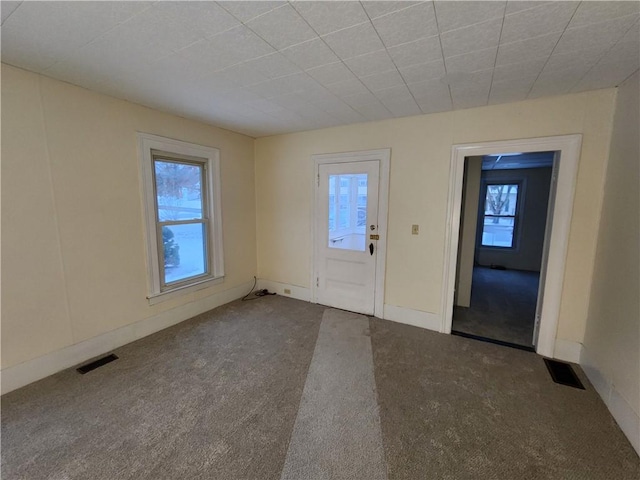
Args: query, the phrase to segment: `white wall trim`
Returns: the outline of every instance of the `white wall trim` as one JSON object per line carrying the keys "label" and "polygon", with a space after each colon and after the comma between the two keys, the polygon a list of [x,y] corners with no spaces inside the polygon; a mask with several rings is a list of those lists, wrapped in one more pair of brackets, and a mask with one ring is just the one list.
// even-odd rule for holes
{"label": "white wall trim", "polygon": [[[304,287],[282,283],[270,280],[259,278],[257,282],[257,289],[267,289],[271,292],[277,293],[279,295],[309,302],[311,301],[311,289]],[[284,293],[285,288],[286,289],[290,290],[290,293]]]}
{"label": "white wall trim", "polygon": [[581,343],[560,339],[556,339],[555,343],[554,350],[553,358],[564,361],[578,364],[580,361],[583,347]]}
{"label": "white wall trim", "polygon": [[441,325],[441,315],[387,304],[384,304],[384,319],[396,322],[410,325],[438,332],[440,331]]}
{"label": "white wall trim", "polygon": [[582,350],[580,363],[583,370],[598,393],[621,429],[630,442],[635,451],[640,455],[640,412],[636,412],[627,400],[618,392],[609,376],[595,363],[594,359],[590,357],[588,350],[585,346]]}
{"label": "white wall trim", "polygon": [[540,326],[536,350],[542,356],[553,357],[554,353],[564,276],[565,264],[572,215],[575,186],[580,154],[582,134],[457,145],[453,145],[451,158],[448,202],[441,303],[442,313],[441,332],[450,334],[453,314],[453,303],[460,223],[463,178],[465,157],[498,153],[548,151],[561,151],[559,165],[546,277],[544,287]]}
{"label": "white wall trim", "polygon": [[19,388],[95,357],[179,323],[195,316],[242,297],[251,289],[253,282],[249,282],[221,292],[216,293],[197,301],[191,302],[120,328],[36,358],[2,370],[0,374],[1,393],[4,394]]}
{"label": "white wall trim", "polygon": [[378,201],[378,231],[380,238],[377,243],[374,317],[382,317],[384,310],[387,240],[388,208],[391,148],[350,152],[319,154],[312,155],[313,167],[312,186],[313,198],[311,202],[311,235],[312,241],[310,278],[311,292],[311,301],[316,303],[316,286],[317,270],[316,261],[317,255],[316,222],[316,205],[319,169],[319,164],[344,163],[375,160],[380,161]]}

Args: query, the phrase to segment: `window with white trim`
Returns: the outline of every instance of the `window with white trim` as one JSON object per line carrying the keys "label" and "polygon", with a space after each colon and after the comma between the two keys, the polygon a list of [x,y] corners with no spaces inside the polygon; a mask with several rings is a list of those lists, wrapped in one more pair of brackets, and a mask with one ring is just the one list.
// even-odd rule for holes
{"label": "window with white trim", "polygon": [[519,225],[521,190],[521,182],[500,183],[488,182],[484,186],[484,203],[481,218],[482,231],[481,238],[481,246],[511,249],[516,247],[517,229]]}
{"label": "window with white trim", "polygon": [[215,281],[221,281],[224,276],[220,195],[219,154],[217,149],[146,134],[139,134],[140,159],[144,190],[144,203],[146,223],[147,251],[150,291],[149,300],[177,291],[192,290]]}

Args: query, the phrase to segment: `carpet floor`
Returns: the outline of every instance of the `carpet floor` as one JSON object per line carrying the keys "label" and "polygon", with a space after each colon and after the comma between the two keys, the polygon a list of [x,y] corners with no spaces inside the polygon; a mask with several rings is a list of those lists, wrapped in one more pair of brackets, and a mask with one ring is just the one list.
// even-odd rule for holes
{"label": "carpet floor", "polygon": [[283,479],[552,479],[637,480],[640,476],[640,460],[583,373],[576,369],[587,390],[579,390],[553,383],[541,358],[536,354],[429,331],[276,296],[249,302],[234,302],[113,351],[119,359],[82,376],[72,368],[2,396],[2,479],[150,479],[278,480]]}
{"label": "carpet floor", "polygon": [[532,347],[535,316],[538,292],[539,272],[534,272],[511,270],[501,270],[484,267],[474,267],[473,271],[470,307],[454,307],[454,312],[452,326],[453,330],[528,347]]}

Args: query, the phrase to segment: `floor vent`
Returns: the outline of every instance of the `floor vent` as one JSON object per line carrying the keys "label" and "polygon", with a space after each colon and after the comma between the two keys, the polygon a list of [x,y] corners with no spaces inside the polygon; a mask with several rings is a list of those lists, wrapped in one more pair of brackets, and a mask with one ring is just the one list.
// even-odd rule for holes
{"label": "floor vent", "polygon": [[548,370],[554,382],[560,384],[584,390],[585,388],[576,374],[570,364],[544,358],[544,360]]}
{"label": "floor vent", "polygon": [[532,346],[526,346],[509,342],[489,338],[471,334],[464,332],[453,330],[452,329],[451,334],[454,335],[481,341],[485,342],[517,349],[526,351],[535,352],[535,348]]}
{"label": "floor vent", "polygon": [[118,359],[117,355],[111,354],[108,355],[76,369],[81,374],[85,374],[102,366]]}

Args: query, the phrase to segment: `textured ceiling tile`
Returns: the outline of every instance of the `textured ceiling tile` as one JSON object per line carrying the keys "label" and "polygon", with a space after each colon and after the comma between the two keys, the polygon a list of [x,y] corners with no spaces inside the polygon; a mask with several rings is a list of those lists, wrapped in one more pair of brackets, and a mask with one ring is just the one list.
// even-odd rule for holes
{"label": "textured ceiling tile", "polygon": [[505,65],[500,65],[495,67],[493,77],[494,81],[507,81],[512,79],[516,79],[533,76],[534,79],[541,72],[549,57],[538,57],[523,62],[513,63]]}
{"label": "textured ceiling tile", "polygon": [[442,33],[499,17],[502,18],[505,10],[506,1],[444,1],[440,0],[434,2],[438,23],[439,31]]}
{"label": "textured ceiling tile", "polygon": [[288,2],[285,1],[221,1],[217,4],[219,5],[242,22],[246,22],[254,18],[284,5]]}
{"label": "textured ceiling tile", "polygon": [[569,28],[577,27],[599,22],[606,21],[623,16],[640,13],[640,2],[636,1],[583,1],[576,11],[569,25]]}
{"label": "textured ceiling tile", "polygon": [[276,49],[283,49],[290,46],[307,41],[317,36],[309,26],[290,5],[286,5],[269,12],[246,23],[247,26]]}
{"label": "textured ceiling tile", "polygon": [[269,79],[281,77],[301,72],[300,68],[298,67],[281,54],[277,52],[250,61],[245,64],[249,67],[253,69]]}
{"label": "textured ceiling tile", "polygon": [[455,88],[457,90],[470,90],[475,87],[489,88],[493,76],[493,72],[492,68],[487,70],[470,73],[455,73],[447,75],[446,80],[449,84],[452,90]]}
{"label": "textured ceiling tile", "polygon": [[532,88],[529,94],[528,98],[537,98],[542,96],[563,94],[567,93],[579,82],[589,69],[589,67],[576,67],[568,69],[550,72],[543,71],[538,78]]}
{"label": "textured ceiling tile", "polygon": [[344,96],[343,95],[342,100],[349,105],[355,108],[365,105],[379,103],[378,99],[371,92],[367,92],[350,95]]}
{"label": "textured ceiling tile", "polygon": [[300,13],[319,35],[324,35],[345,28],[370,21],[368,17],[360,3],[355,1],[304,1],[293,3],[294,8]]}
{"label": "textured ceiling tile", "polygon": [[345,61],[346,64],[353,73],[359,76],[366,76],[395,69],[395,65],[385,49],[370,53],[352,58]]}
{"label": "textured ceiling tile", "polygon": [[562,31],[565,29],[577,7],[578,3],[570,2],[552,2],[540,7],[527,10],[505,16],[502,30],[501,43],[507,43],[517,41],[547,33]]}
{"label": "textured ceiling tile", "polygon": [[492,47],[492,48],[481,50],[468,54],[464,54],[452,57],[445,58],[446,69],[448,73],[467,72],[471,72],[493,68],[496,60],[497,47]]}
{"label": "textured ceiling tile", "polygon": [[203,32],[204,36],[210,36],[241,25],[238,20],[214,2],[168,1],[162,1],[154,3],[154,8],[170,16],[180,23],[185,29],[197,29]]}
{"label": "textured ceiling tile", "polygon": [[242,87],[263,82],[268,80],[268,77],[251,67],[248,63],[245,63],[232,66],[220,71],[218,71],[208,77],[214,84],[221,85],[242,86]]}
{"label": "textured ceiling tile", "polygon": [[440,40],[438,36],[432,36],[395,47],[390,48],[388,51],[394,62],[398,68],[413,65],[426,63],[438,60],[442,60],[442,50],[440,44]]}
{"label": "textured ceiling tile", "polygon": [[316,67],[333,63],[338,62],[339,58],[329,49],[322,39],[318,38],[287,48],[280,52],[299,67],[305,70]]}
{"label": "textured ceiling tile", "polygon": [[310,76],[323,85],[327,85],[348,80],[352,80],[356,78],[350,70],[341,62],[331,64],[309,69],[307,72]]}
{"label": "textured ceiling tile", "polygon": [[360,25],[341,30],[327,35],[323,38],[331,48],[340,58],[345,59],[383,49],[384,47],[373,27],[370,23],[365,23]]}
{"label": "textured ceiling tile", "polygon": [[448,32],[440,35],[443,50],[445,57],[453,56],[497,46],[500,36],[500,28],[503,20],[499,18]]}
{"label": "textured ceiling tile", "polygon": [[441,60],[437,60],[432,62],[404,67],[400,67],[399,70],[404,79],[407,83],[415,83],[431,79],[444,77],[446,72],[444,62]]}
{"label": "textured ceiling tile", "polygon": [[382,120],[392,118],[393,114],[381,103],[378,100],[377,103],[362,105],[356,108],[355,109],[368,120],[372,121],[377,120]]}
{"label": "textured ceiling tile", "polygon": [[389,101],[384,104],[387,109],[396,117],[400,117],[416,115],[420,115],[422,112],[416,101],[412,99],[405,101]]}
{"label": "textured ceiling tile", "polygon": [[451,91],[454,109],[472,108],[486,105],[488,103],[489,93],[489,87],[484,85],[472,85],[474,86],[460,87],[456,87],[452,86]]}
{"label": "textured ceiling tile", "polygon": [[549,58],[544,68],[547,71],[560,70],[578,66],[593,66],[600,60],[607,50],[606,48],[597,47],[599,48],[577,50],[565,53],[553,53]]}
{"label": "textured ceiling tile", "polygon": [[406,85],[402,84],[382,90],[378,91],[374,93],[377,98],[384,104],[388,103],[403,102],[409,102],[413,100],[413,97]]}
{"label": "textured ceiling tile", "polygon": [[7,18],[15,11],[22,2],[23,1],[2,1],[0,3],[1,23],[4,23]]}
{"label": "textured ceiling tile", "polygon": [[[553,1],[541,1],[535,0],[531,1],[525,0],[508,0],[505,12],[505,14],[509,14],[516,13],[521,11],[546,5],[553,3]],[[575,1],[576,5],[580,2]]]}
{"label": "textured ceiling tile", "polygon": [[371,19],[374,19],[411,6],[426,2],[414,1],[381,1],[376,0],[372,1],[365,1],[361,2],[367,13]]}
{"label": "textured ceiling tile", "polygon": [[438,97],[431,99],[418,102],[418,104],[423,114],[429,114],[449,111],[453,108],[450,96],[448,94],[445,98],[445,96]]}
{"label": "textured ceiling tile", "polygon": [[527,59],[542,57],[548,57],[551,53],[556,45],[562,32],[553,33],[527,39],[522,41],[500,44],[496,60],[496,65],[502,65],[514,63],[519,63]]}
{"label": "textured ceiling tile", "polygon": [[521,101],[526,100],[529,90],[521,88],[519,89],[505,89],[491,90],[488,103],[490,105],[512,102]]}
{"label": "textured ceiling tile", "polygon": [[[149,8],[149,2],[131,3],[105,2],[23,2],[4,23],[2,27],[2,58],[4,62],[39,72],[47,68],[57,61],[63,60],[81,47],[130,18]],[[164,20],[159,14],[151,16],[152,21],[165,25]]]}
{"label": "textured ceiling tile", "polygon": [[404,80],[396,69],[389,71],[359,78],[372,92],[374,92],[399,85],[404,85]]}
{"label": "textured ceiling tile", "polygon": [[554,53],[563,53],[581,49],[609,48],[615,44],[624,34],[638,19],[638,15],[627,15],[610,21],[587,25],[582,27],[567,29],[560,39]]}
{"label": "textured ceiling tile", "polygon": [[243,26],[241,26],[214,36],[190,46],[180,51],[185,55],[197,61],[202,61],[207,62],[213,65],[218,69],[222,69],[229,66],[263,56],[274,52],[274,49],[249,29]]}
{"label": "textured ceiling tile", "polygon": [[431,2],[424,4],[420,4],[371,20],[386,47],[391,47],[416,40],[425,37],[433,36],[438,34],[433,6]]}
{"label": "textured ceiling tile", "polygon": [[363,85],[361,81],[356,78],[331,84],[326,86],[327,89],[336,95],[341,97],[355,94],[368,92],[367,88]]}
{"label": "textured ceiling tile", "polygon": [[418,103],[437,103],[438,98],[447,98],[451,106],[449,86],[441,79],[432,79],[424,81],[413,83],[408,85],[409,89]]}
{"label": "textured ceiling tile", "polygon": [[571,91],[583,91],[610,87],[613,85],[618,86],[632,74],[640,68],[640,61],[636,56],[636,60],[631,62],[625,61],[614,63],[600,63],[593,67],[580,81]]}

